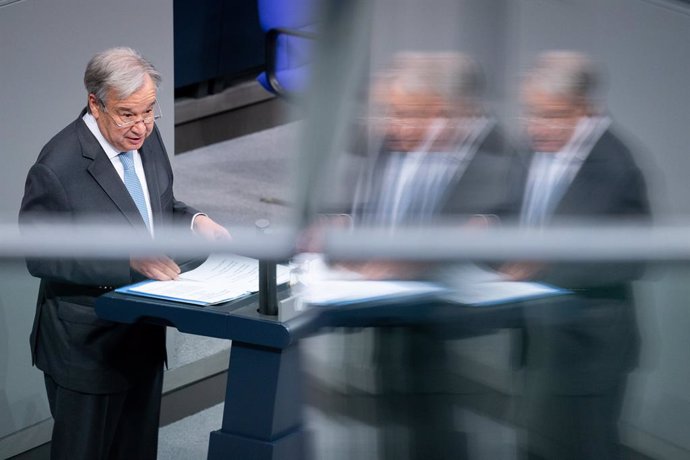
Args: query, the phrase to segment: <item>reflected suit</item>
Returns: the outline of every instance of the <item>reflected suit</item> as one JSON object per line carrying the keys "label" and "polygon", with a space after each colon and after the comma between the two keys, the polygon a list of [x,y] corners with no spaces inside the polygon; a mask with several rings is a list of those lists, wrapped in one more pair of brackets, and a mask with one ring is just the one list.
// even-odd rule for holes
{"label": "reflected suit", "polygon": [[[524,315],[526,339],[524,359],[526,373],[525,392],[525,420],[530,451],[546,458],[619,458],[617,425],[628,372],[636,366],[639,346],[639,340],[630,282],[641,274],[641,266],[633,264],[600,263],[595,265],[556,263],[548,266],[537,276],[538,280],[574,290],[574,294],[561,300],[524,307]],[[647,221],[650,216],[645,180],[629,149],[613,131],[606,129],[593,146],[555,206],[549,220],[553,222],[575,219],[596,223],[611,221]],[[524,195],[532,155],[525,155],[511,167],[511,197],[517,200]],[[503,219],[517,218],[521,205],[515,200],[511,211],[503,212]]]}
{"label": "reflected suit", "polygon": [[[472,147],[467,163],[456,171],[446,187],[439,191],[439,200],[437,206],[433,211],[433,220],[448,218],[460,218],[495,210],[505,200],[506,182],[509,177],[509,148],[501,131],[496,125],[487,126],[487,131],[476,145]],[[369,185],[363,203],[355,203],[353,214],[356,222],[367,224],[367,217],[381,211],[378,205],[384,192],[381,179],[384,175],[394,152],[384,148],[378,154],[367,172]],[[402,219],[403,226],[429,222],[416,222],[417,217],[412,210],[407,217]]]}
{"label": "reflected suit", "polygon": [[[377,377],[379,423],[383,426],[382,443],[383,458],[403,458],[431,460],[451,458],[467,458],[468,452],[466,434],[456,429],[455,414],[455,397],[456,389],[455,366],[448,353],[448,335],[443,324],[411,324],[405,327],[379,327],[373,331],[373,357]],[[444,190],[438,190],[439,201],[430,220],[419,220],[414,207],[397,223],[404,225],[427,224],[445,219],[460,226],[470,216],[494,210],[505,198],[505,191],[512,153],[499,128],[492,124],[476,145],[471,146],[473,153],[464,168],[460,168]],[[373,177],[382,178],[393,153],[383,150],[374,162]],[[376,210],[385,190],[379,181],[371,189],[371,200],[361,212],[366,216],[368,209]],[[454,327],[452,337],[457,338],[458,334],[476,335],[487,331],[465,330],[458,331]],[[407,428],[406,436],[401,436],[397,427]],[[426,174],[423,169],[418,174]]]}

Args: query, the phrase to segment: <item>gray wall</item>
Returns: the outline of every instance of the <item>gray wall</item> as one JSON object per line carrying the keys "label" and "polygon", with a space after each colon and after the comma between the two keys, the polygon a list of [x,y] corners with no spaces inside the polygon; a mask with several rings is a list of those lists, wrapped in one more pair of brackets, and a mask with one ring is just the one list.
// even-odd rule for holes
{"label": "gray wall", "polygon": [[505,81],[510,20],[509,11],[510,0],[436,0],[429,2],[414,0],[379,0],[375,2],[372,34],[371,65],[373,70],[385,69],[394,53],[405,50],[429,51],[434,50],[453,50],[467,53],[480,63],[487,77],[488,95],[493,108],[500,112],[505,104]]}
{"label": "gray wall", "polygon": [[[151,59],[163,74],[164,80],[159,97],[164,116],[159,124],[167,146],[171,149],[174,144],[173,103],[173,65],[172,0],[122,0],[115,2],[87,0],[24,0],[0,8],[0,105],[2,112],[0,127],[0,157],[3,161],[0,171],[0,222],[15,223],[26,173],[43,145],[64,126],[76,118],[86,102],[86,95],[81,82],[86,62],[95,52],[108,47],[120,45],[132,46]],[[48,429],[24,429],[50,419],[40,372],[30,366],[28,339],[33,317],[37,282],[29,276],[21,262],[0,264],[0,459],[15,454],[25,447],[47,441]]]}

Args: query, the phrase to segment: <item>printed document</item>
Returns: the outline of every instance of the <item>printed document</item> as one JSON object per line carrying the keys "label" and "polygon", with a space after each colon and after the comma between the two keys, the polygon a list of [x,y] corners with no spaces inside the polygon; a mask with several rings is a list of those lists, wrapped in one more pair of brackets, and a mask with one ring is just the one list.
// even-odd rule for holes
{"label": "printed document", "polygon": [[[234,255],[225,255],[215,254],[208,257],[206,261],[195,269],[181,274],[177,280],[169,281],[146,281],[115,290],[123,293],[176,301],[199,305],[212,305],[233,300],[258,291],[258,277],[259,273],[258,260]],[[289,268],[283,265],[278,265],[276,269],[277,276],[276,285],[289,282]]]}
{"label": "printed document", "polygon": [[503,274],[480,267],[474,264],[467,263],[448,266],[443,267],[439,277],[442,283],[449,287],[449,292],[444,298],[449,301],[468,306],[491,306],[560,295],[570,294],[568,290],[537,282],[525,282],[508,280]]}
{"label": "printed document", "polygon": [[295,271],[299,281],[292,291],[299,296],[299,305],[336,306],[379,300],[396,299],[403,301],[419,298],[432,298],[459,305],[479,307],[505,304],[534,299],[569,294],[568,290],[536,282],[520,282],[509,280],[500,273],[471,264],[442,265],[432,277],[434,281],[418,281],[396,280],[375,281],[363,279],[360,275],[347,270],[334,268],[327,265],[321,256],[314,254],[301,256]]}
{"label": "printed document", "polygon": [[446,291],[444,287],[434,282],[399,280],[371,280],[365,279],[359,274],[343,268],[335,268],[328,265],[320,254],[302,254],[296,258],[296,267],[294,272],[297,277],[297,284],[292,286],[292,291],[296,296],[296,305],[300,308],[306,305],[331,306],[395,299],[408,301],[413,299],[432,298]]}

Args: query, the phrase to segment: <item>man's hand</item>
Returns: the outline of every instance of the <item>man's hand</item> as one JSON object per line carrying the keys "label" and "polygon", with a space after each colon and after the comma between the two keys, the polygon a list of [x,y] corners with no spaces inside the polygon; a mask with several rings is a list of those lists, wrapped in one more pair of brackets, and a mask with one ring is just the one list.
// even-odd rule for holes
{"label": "man's hand", "polygon": [[337,265],[348,270],[358,273],[368,280],[376,280],[403,279],[408,280],[415,279],[421,276],[428,265],[423,263],[415,262],[391,261],[369,261],[365,262],[350,262],[340,263]]}
{"label": "man's hand", "polygon": [[177,279],[180,272],[179,266],[170,258],[163,256],[162,257],[152,258],[144,258],[140,259],[134,258],[130,259],[130,267],[134,270],[150,279],[162,281],[174,280]]}
{"label": "man's hand", "polygon": [[545,264],[540,262],[515,262],[511,263],[505,263],[497,270],[507,276],[511,281],[522,281],[533,278],[545,269]]}
{"label": "man's hand", "polygon": [[226,228],[218,224],[206,215],[199,215],[194,219],[193,228],[195,233],[207,239],[212,240],[229,239],[231,238],[230,234]]}

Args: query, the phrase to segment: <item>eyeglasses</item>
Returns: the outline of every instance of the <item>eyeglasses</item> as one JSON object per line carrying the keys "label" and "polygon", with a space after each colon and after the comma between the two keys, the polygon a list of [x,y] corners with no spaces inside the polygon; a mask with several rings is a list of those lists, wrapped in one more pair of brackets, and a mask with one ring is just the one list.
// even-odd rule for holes
{"label": "eyeglasses", "polygon": [[531,125],[537,128],[562,129],[568,129],[573,127],[573,117],[569,116],[555,117],[545,117],[534,115],[519,116],[518,118],[519,123],[523,126]]}
{"label": "eyeglasses", "polygon": [[371,117],[365,120],[378,126],[410,127],[414,128],[419,127],[425,127],[429,122],[435,119],[431,117]]}
{"label": "eyeglasses", "polygon": [[156,120],[160,119],[162,115],[157,99],[152,106],[141,115],[127,113],[123,115],[117,114],[111,114],[103,102],[99,100],[99,103],[103,109],[103,111],[109,115],[118,128],[129,128],[142,121],[146,125],[152,124]]}

